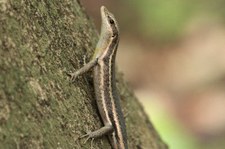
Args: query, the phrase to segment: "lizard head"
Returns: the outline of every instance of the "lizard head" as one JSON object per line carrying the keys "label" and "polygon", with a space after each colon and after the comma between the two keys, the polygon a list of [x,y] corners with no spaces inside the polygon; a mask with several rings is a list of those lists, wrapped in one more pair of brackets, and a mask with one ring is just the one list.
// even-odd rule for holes
{"label": "lizard head", "polygon": [[106,32],[109,33],[112,38],[118,38],[119,34],[119,29],[118,24],[113,14],[108,11],[106,7],[102,6],[101,7],[101,14],[102,22],[102,26],[101,28],[108,31]]}
{"label": "lizard head", "polygon": [[102,20],[101,29],[100,37],[98,43],[96,47],[94,56],[95,58],[100,56],[105,57],[109,56],[106,54],[111,54],[115,51],[116,51],[119,41],[119,31],[118,24],[113,14],[108,11],[106,7],[102,6],[100,10],[101,12],[101,16]]}

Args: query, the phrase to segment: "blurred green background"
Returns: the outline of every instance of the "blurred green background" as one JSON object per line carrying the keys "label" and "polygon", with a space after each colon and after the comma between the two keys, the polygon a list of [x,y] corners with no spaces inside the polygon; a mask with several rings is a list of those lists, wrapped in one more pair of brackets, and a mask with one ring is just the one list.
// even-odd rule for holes
{"label": "blurred green background", "polygon": [[[225,15],[225,9],[222,7],[225,5],[225,1],[217,0],[213,1],[207,0],[209,1],[197,0],[171,0],[167,1],[163,0],[144,0],[138,1],[132,0],[128,0],[127,4],[131,9],[135,10],[136,16],[138,15],[139,21],[138,26],[134,25],[140,34],[147,36],[150,38],[156,39],[160,41],[164,40],[168,40],[170,41],[175,39],[180,38],[180,35],[187,24],[190,20],[196,17],[219,17],[222,19]],[[225,20],[220,20],[223,21]]]}
{"label": "blurred green background", "polygon": [[170,149],[225,149],[225,50],[225,0],[216,0],[212,1],[206,0],[171,0],[167,1],[161,0],[129,0],[125,1],[115,0],[114,1],[106,0],[94,1],[82,0],[81,2],[92,20],[95,22],[97,28],[100,29],[100,18],[99,9],[101,5],[105,5],[116,17],[120,25],[121,39],[118,52],[117,61],[119,69],[124,73],[126,79],[134,89],[135,93],[140,101],[143,103],[144,107],[155,127],[164,141],[169,145]]}

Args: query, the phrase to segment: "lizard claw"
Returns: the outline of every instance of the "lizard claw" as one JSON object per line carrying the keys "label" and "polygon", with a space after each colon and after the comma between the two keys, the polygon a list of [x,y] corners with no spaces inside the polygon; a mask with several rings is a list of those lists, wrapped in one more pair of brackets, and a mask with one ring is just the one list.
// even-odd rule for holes
{"label": "lizard claw", "polygon": [[72,73],[67,73],[68,76],[70,76],[70,81],[73,82],[76,80],[77,76],[78,76],[76,72]]}
{"label": "lizard claw", "polygon": [[[94,137],[92,136],[92,132],[88,132],[88,133],[79,137],[79,139],[81,139],[87,137],[87,139],[83,142],[86,143],[89,139],[92,139],[91,145],[94,139]],[[91,146],[92,146],[92,145]]]}

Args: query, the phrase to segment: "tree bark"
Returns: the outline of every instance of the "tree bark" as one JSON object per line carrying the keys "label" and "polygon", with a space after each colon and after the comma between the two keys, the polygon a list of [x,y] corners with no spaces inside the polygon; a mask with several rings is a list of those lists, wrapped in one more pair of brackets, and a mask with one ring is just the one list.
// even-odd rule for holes
{"label": "tree bark", "polygon": [[[59,0],[53,1],[49,0],[2,0],[0,3],[0,148],[9,149],[19,148],[28,149],[56,148],[71,149],[91,148],[91,140],[84,144],[85,139],[77,140],[79,136],[96,129],[102,126],[95,101],[91,73],[88,73],[78,78],[75,83],[70,83],[69,78],[65,72],[73,71],[81,67],[84,63],[88,61],[92,55],[98,39],[97,33],[93,24],[88,18],[79,2],[75,0]],[[145,114],[142,107],[124,81],[122,75],[117,72],[117,83],[121,98],[121,102],[124,113],[127,113],[126,120],[129,149],[166,149],[167,147],[162,141]],[[94,140],[92,146],[96,149],[106,149],[110,148],[107,138],[103,138]]]}

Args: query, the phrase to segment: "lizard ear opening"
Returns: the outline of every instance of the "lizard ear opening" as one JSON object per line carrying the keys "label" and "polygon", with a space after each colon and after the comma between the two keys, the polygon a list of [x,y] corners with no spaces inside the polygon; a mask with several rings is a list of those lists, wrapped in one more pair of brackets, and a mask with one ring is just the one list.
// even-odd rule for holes
{"label": "lizard ear opening", "polygon": [[113,33],[112,37],[116,37],[118,35],[114,33]]}

